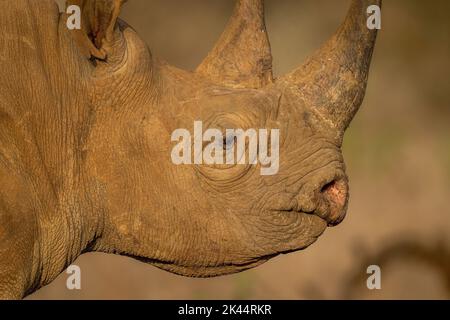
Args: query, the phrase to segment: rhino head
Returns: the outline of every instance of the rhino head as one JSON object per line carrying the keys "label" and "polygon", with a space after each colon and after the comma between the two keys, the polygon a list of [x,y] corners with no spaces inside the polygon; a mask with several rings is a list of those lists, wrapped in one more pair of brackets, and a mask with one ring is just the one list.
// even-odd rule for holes
{"label": "rhino head", "polygon": [[[366,28],[367,6],[382,2],[374,0],[353,0],[345,21],[334,35],[298,69],[278,79],[273,78],[271,50],[265,26],[263,0],[238,0],[232,17],[215,47],[195,71],[184,71],[157,60],[134,30],[118,17],[124,0],[89,0],[69,1],[68,5],[78,5],[82,11],[82,29],[68,30],[66,23],[70,14],[59,14],[52,1],[0,1],[2,34],[0,40],[9,45],[1,53],[0,92],[0,180],[5,187],[0,194],[0,218],[6,221],[0,229],[5,249],[0,252],[0,292],[5,296],[20,297],[51,281],[81,253],[93,250],[130,256],[177,274],[200,277],[216,276],[241,271],[258,265],[279,254],[303,249],[312,244],[328,227],[340,223],[345,216],[348,198],[348,185],[341,149],[344,132],[363,100],[377,31]],[[235,137],[228,139],[226,129],[251,129],[278,130],[277,171],[269,175],[261,175],[262,163],[211,163],[175,164],[171,156],[174,146],[173,133],[182,128],[194,132],[194,123],[200,123],[203,131],[214,129],[224,133],[222,139],[210,139],[221,148],[234,151]],[[13,257],[14,266],[2,265],[5,257]],[[250,139],[243,150],[249,155]],[[201,141],[201,152],[209,145]],[[23,58],[21,64],[14,58],[18,55]]]}

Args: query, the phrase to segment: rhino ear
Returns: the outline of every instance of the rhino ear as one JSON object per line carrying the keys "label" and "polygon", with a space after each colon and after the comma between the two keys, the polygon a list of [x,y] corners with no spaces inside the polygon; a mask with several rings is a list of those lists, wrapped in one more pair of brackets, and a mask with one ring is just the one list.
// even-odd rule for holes
{"label": "rhino ear", "polygon": [[122,6],[127,0],[67,0],[66,3],[68,15],[74,9],[80,10],[81,16],[81,29],[73,29],[74,37],[84,55],[89,58],[93,57],[102,60],[106,59],[107,55],[104,47],[108,42],[112,42],[118,19]]}

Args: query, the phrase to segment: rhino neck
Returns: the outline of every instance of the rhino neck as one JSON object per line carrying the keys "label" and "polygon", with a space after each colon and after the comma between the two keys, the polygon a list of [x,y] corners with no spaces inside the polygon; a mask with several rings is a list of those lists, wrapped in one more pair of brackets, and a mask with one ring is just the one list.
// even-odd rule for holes
{"label": "rhino neck", "polygon": [[93,144],[108,143],[108,133],[118,126],[108,121],[125,115],[128,109],[144,107],[154,95],[152,90],[153,74],[151,66],[152,60],[146,47],[140,43],[131,29],[127,29],[118,35],[117,41],[112,45],[111,50],[115,50],[105,62],[99,61],[93,63],[82,56],[74,43],[73,39],[64,24],[60,24],[59,39],[61,63],[53,67],[51,63],[46,77],[50,93],[44,103],[39,103],[37,108],[43,108],[33,112],[36,116],[31,123],[29,129],[35,138],[34,145],[35,153],[32,157],[38,162],[41,174],[37,180],[41,186],[45,185],[38,198],[47,201],[51,210],[39,213],[38,221],[41,247],[38,253],[40,271],[36,277],[35,284],[39,287],[50,282],[82,253],[94,250],[104,233],[106,210],[105,184],[96,174],[97,168],[89,162],[90,157],[102,156],[95,154],[96,147],[93,145],[92,135],[100,130],[102,138]]}
{"label": "rhino neck", "polygon": [[[8,41],[8,45],[1,48],[0,73],[0,185],[12,188],[13,197],[5,193],[0,193],[0,226],[10,226],[9,230],[14,230],[13,234],[0,233],[0,242],[9,244],[13,253],[5,258],[0,254],[0,272],[2,272],[2,261],[14,256],[15,270],[9,272],[23,292],[13,293],[18,296],[50,282],[96,238],[101,228],[101,215],[94,212],[85,186],[89,184],[83,169],[83,160],[87,151],[84,146],[95,118],[95,114],[87,96],[88,78],[91,68],[88,62],[81,59],[70,38],[55,6],[51,1],[43,1],[43,5],[35,8],[28,7],[24,1],[19,3],[21,15],[4,13],[2,17],[12,17],[1,21],[2,31],[1,40]],[[2,9],[13,9],[12,2],[2,2]],[[27,241],[14,241],[20,236]]]}

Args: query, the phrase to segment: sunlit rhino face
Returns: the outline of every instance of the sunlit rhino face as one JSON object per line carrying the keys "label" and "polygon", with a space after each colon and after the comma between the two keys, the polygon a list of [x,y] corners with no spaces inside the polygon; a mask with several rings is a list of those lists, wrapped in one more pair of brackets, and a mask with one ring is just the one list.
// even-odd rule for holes
{"label": "sunlit rhino face", "polygon": [[[121,27],[116,46],[125,48],[119,72],[109,60],[97,62],[94,90],[98,92],[113,85],[109,106],[101,99],[97,115],[98,126],[91,132],[87,167],[96,168],[93,178],[103,189],[107,201],[104,209],[108,220],[107,239],[113,239],[116,250],[180,274],[196,276],[210,276],[234,272],[255,266],[278,254],[303,249],[311,244],[330,226],[339,224],[345,216],[348,198],[348,184],[340,148],[345,130],[362,102],[375,33],[366,28],[363,1],[354,1],[349,16],[337,34],[298,70],[277,80],[272,77],[270,48],[264,26],[261,1],[240,1],[227,29],[212,52],[195,72],[189,72],[155,62],[145,45],[131,29],[125,26]],[[110,250],[110,245],[98,244],[99,249]],[[104,128],[115,128],[106,133]]]}
{"label": "sunlit rhino face", "polygon": [[[167,101],[164,95],[154,104],[145,106],[143,114],[131,115],[121,124],[116,123],[112,141],[101,143],[104,138],[103,130],[92,146],[98,148],[92,154],[103,154],[94,166],[104,181],[114,175],[114,187],[110,189],[108,212],[113,212],[117,230],[132,242],[142,244],[142,252],[131,253],[177,273],[193,275],[212,275],[231,272],[258,264],[277,254],[305,248],[316,240],[324,231],[327,225],[334,225],[342,221],[346,210],[348,187],[338,138],[322,125],[320,116],[303,103],[294,89],[284,83],[270,85],[261,89],[232,89],[215,85],[205,88],[204,80],[193,78],[191,74],[177,71],[177,84],[165,73],[160,80],[175,93]],[[277,147],[274,158],[266,151],[271,161],[263,165],[260,160],[261,147],[272,151]],[[229,135],[230,129],[255,133],[242,136]],[[149,257],[148,251],[157,247],[157,254]],[[219,136],[206,135],[211,128]],[[216,152],[222,153],[220,158],[214,158]],[[207,164],[208,155],[214,161]],[[139,231],[145,225],[145,234]],[[261,137],[262,130],[269,134]],[[274,132],[279,135],[275,142]],[[274,170],[263,171],[263,167]],[[193,89],[184,91],[189,86]]]}

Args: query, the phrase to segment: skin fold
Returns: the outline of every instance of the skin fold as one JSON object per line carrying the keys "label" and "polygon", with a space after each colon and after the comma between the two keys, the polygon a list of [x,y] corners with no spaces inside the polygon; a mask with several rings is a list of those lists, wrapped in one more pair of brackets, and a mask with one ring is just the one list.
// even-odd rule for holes
{"label": "skin fold", "polygon": [[[124,1],[116,0],[68,1],[82,8],[83,26],[81,30],[67,30],[67,14],[60,14],[55,3],[49,0],[0,0],[0,176],[0,298],[19,299],[51,282],[82,253],[94,251],[127,255],[171,272],[187,276],[208,277],[238,272],[254,267],[279,254],[304,249],[315,241],[327,228],[342,221],[347,210],[348,185],[341,149],[343,134],[361,104],[364,94],[377,31],[366,28],[367,7],[380,1],[354,0],[345,21],[334,36],[301,67],[278,79],[273,79],[270,47],[264,23],[263,2],[259,0],[239,0],[228,25],[215,47],[195,71],[180,70],[154,58],[146,45],[131,27],[117,18]],[[170,157],[172,148],[171,133],[178,128],[192,129],[194,121],[203,121],[204,128],[280,129],[280,166],[277,175],[260,176],[260,165],[174,165]]]}

